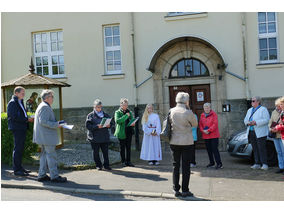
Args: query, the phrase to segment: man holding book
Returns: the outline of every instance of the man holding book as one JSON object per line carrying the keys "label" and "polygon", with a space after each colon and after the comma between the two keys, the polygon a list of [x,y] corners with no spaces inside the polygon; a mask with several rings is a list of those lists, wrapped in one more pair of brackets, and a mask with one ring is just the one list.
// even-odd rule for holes
{"label": "man holding book", "polygon": [[[115,112],[115,116],[116,128],[114,135],[115,136],[119,139],[120,143],[120,148],[121,162],[127,166],[134,167],[134,166],[131,162],[131,145],[132,135],[134,134],[134,130],[133,128],[135,124],[138,119],[133,117],[133,116],[132,112],[128,109],[128,101],[125,97],[120,100],[120,108]],[[126,152],[126,157],[125,154],[125,150]]]}
{"label": "man holding book", "polygon": [[[96,167],[100,170],[102,170],[103,165],[106,170],[111,170],[110,165],[109,167],[108,147],[110,140],[109,132],[108,130],[111,126],[111,117],[106,113],[102,110],[102,102],[98,99],[97,98],[94,102],[94,110],[90,113],[87,116],[86,122],[87,134],[87,139],[91,144],[93,151],[93,157],[96,164]],[[101,162],[99,154],[99,148],[102,151],[104,160],[104,164]]]}

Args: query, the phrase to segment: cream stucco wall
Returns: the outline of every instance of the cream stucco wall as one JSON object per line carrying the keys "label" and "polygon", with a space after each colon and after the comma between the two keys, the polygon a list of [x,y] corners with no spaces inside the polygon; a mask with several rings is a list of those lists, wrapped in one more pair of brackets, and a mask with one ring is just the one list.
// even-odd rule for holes
{"label": "cream stucco wall", "polygon": [[[32,53],[32,32],[41,31],[46,31],[56,29],[63,29],[65,70],[67,79],[60,80],[72,85],[70,88],[63,88],[63,108],[84,107],[91,106],[95,98],[99,98],[103,101],[104,105],[118,105],[121,97],[128,97],[130,104],[134,104],[133,87],[133,71],[132,46],[130,30],[131,24],[130,13],[2,13],[2,58],[1,71],[2,82],[18,77],[27,73],[30,60]],[[122,62],[124,77],[119,79],[109,80],[105,80],[102,76],[104,73],[104,56],[103,33],[103,25],[120,23]]]}
{"label": "cream stucco wall", "polygon": [[[153,56],[160,47],[167,42],[175,38],[183,36],[194,36],[203,39],[213,45],[220,53],[223,57],[224,61],[228,64],[228,70],[241,76],[243,76],[243,59],[241,29],[241,18],[240,13],[208,13],[207,16],[198,17],[198,18],[169,21],[165,20],[166,13],[135,13],[135,29],[136,41],[135,45],[137,50],[136,54],[139,79],[143,79],[150,75],[144,70],[148,67]],[[244,98],[245,95],[244,82],[236,78],[226,74],[225,78],[227,82],[226,92],[229,99],[235,99]],[[149,93],[150,87],[144,87],[139,90],[139,94]],[[153,81],[150,86],[152,87]]]}
{"label": "cream stucco wall", "polygon": [[[248,65],[249,81],[249,85],[251,92],[252,96],[257,95],[264,97],[272,97],[283,96],[283,88],[284,68],[284,64],[274,65],[265,65],[259,66],[259,61],[258,32],[257,13],[247,13],[247,22],[248,54]],[[284,63],[284,17],[284,13],[277,13],[278,24],[278,46],[279,62]]]}
{"label": "cream stucco wall", "polygon": [[[135,101],[132,45],[131,32],[131,13],[2,13],[2,48],[1,81],[4,82],[28,73],[28,67],[32,54],[32,32],[59,29],[63,29],[64,43],[64,54],[66,78],[60,80],[72,85],[68,88],[63,88],[63,107],[67,108],[91,106],[94,99],[101,98],[105,106],[118,105],[120,97],[128,97],[131,105]],[[153,56],[165,43],[181,36],[193,36],[203,39],[215,47],[228,65],[227,70],[240,76],[244,77],[243,47],[242,32],[242,20],[241,13],[206,13],[200,16],[191,16],[195,18],[174,20],[166,18],[167,13],[134,13],[134,30],[137,77],[138,84],[150,76],[151,72],[147,71]],[[266,97],[283,95],[281,88],[283,76],[283,65],[279,65],[275,68],[264,66],[256,66],[258,63],[257,13],[246,13],[246,18],[249,83],[251,94]],[[120,24],[121,40],[122,64],[124,76],[117,79],[107,79],[103,77],[104,71],[104,59],[103,26],[110,24]],[[241,80],[224,73],[226,95],[227,99],[239,99],[246,98],[245,83]],[[154,85],[153,78],[137,89],[138,99],[138,104],[154,103]],[[284,22],[284,13],[277,13],[278,21],[279,63],[284,61],[283,51],[284,47],[284,30],[282,26]]]}

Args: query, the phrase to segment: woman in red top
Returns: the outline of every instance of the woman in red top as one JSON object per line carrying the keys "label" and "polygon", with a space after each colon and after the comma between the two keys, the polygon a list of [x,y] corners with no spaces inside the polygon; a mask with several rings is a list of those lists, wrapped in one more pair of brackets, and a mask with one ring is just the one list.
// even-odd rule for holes
{"label": "woman in red top", "polygon": [[203,106],[204,110],[204,113],[202,113],[200,118],[199,125],[200,130],[202,134],[202,137],[205,141],[206,146],[210,162],[207,166],[207,168],[214,167],[216,161],[217,164],[215,168],[218,169],[223,168],[220,155],[218,148],[219,137],[220,137],[218,126],[218,117],[216,113],[211,109],[211,104],[206,102]]}

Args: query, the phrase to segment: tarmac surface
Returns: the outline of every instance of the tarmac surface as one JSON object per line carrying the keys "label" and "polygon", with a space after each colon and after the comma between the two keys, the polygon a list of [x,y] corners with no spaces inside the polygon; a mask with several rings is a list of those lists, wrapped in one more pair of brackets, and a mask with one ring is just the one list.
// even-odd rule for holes
{"label": "tarmac surface", "polygon": [[[173,196],[172,187],[172,160],[169,148],[166,144],[162,149],[163,159],[158,166],[151,166],[145,161],[139,160],[139,152],[132,150],[132,161],[135,167],[124,167],[120,164],[112,165],[113,170],[109,171],[103,170],[91,169],[79,171],[65,170],[60,170],[60,175],[67,177],[68,183],[55,183],[47,182],[41,183],[36,180],[38,167],[25,167],[32,170],[31,176],[23,177],[14,176],[11,168],[2,164],[1,173],[1,184],[2,188],[39,189],[57,191],[63,193],[87,193],[99,195],[136,196],[158,198],[177,199]],[[271,168],[267,171],[249,169],[251,165],[248,161],[231,157],[227,152],[220,152],[224,168],[217,170],[211,168],[207,170],[208,158],[206,150],[196,150],[196,155],[197,167],[191,169],[190,186],[190,191],[194,193],[194,197],[180,198],[179,199],[197,201],[246,201],[284,201],[284,174],[275,174],[278,168]]]}

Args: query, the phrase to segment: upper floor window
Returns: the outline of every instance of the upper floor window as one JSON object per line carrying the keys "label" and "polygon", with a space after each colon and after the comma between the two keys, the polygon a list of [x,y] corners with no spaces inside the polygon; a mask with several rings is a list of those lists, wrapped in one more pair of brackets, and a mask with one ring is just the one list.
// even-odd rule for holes
{"label": "upper floor window", "polygon": [[33,49],[35,61],[36,74],[42,75],[53,78],[65,77],[64,57],[63,50],[63,33],[60,29],[60,31],[52,31],[33,33]]}
{"label": "upper floor window", "polygon": [[277,62],[278,60],[278,52],[277,31],[277,20],[276,13],[274,12],[259,12],[258,15],[258,30],[259,50],[259,57],[260,63],[270,63]]}
{"label": "upper floor window", "polygon": [[118,25],[113,25],[109,26],[105,26],[104,29],[104,48],[105,62],[105,66],[106,74],[118,74],[122,73],[122,66],[121,53],[120,34],[120,26]]}
{"label": "upper floor window", "polygon": [[192,58],[188,59],[183,59],[174,64],[171,70],[169,78],[186,77],[206,76],[209,76],[209,72],[206,66],[200,61],[197,59]]}

